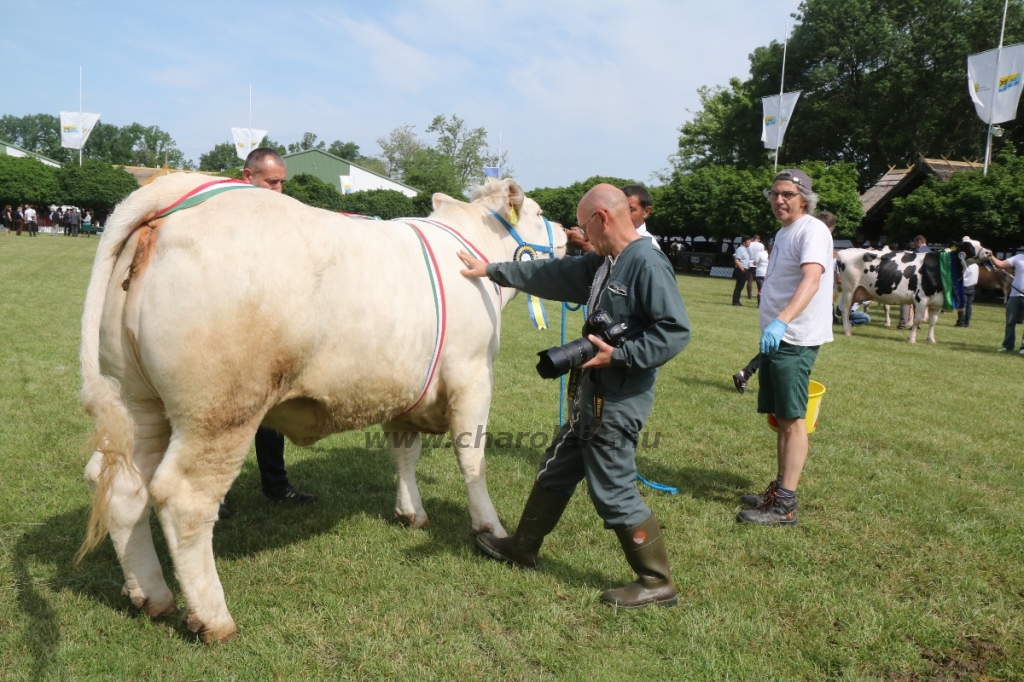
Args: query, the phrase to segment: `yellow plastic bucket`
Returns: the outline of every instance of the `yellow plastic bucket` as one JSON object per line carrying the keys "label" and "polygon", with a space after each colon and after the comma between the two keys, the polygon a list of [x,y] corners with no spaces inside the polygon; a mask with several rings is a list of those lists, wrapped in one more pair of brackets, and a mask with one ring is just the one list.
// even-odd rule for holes
{"label": "yellow plastic bucket", "polygon": [[[821,402],[826,390],[825,386],[811,379],[807,390],[809,391],[807,409],[805,417],[807,432],[809,434],[815,431],[819,419]],[[768,426],[774,431],[778,432],[778,422],[774,413],[768,413],[767,418]]]}

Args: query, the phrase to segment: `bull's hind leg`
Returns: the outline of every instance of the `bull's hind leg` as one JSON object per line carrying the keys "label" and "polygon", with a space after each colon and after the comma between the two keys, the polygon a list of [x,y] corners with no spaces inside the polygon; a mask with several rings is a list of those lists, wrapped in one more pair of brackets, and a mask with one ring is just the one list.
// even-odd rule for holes
{"label": "bull's hind leg", "polygon": [[[150,524],[151,501],[148,486],[167,448],[171,429],[160,405],[134,405],[129,406],[135,422],[133,462],[135,471],[120,469],[114,473],[106,513],[108,531],[125,576],[122,592],[129,597],[133,605],[153,618],[176,611],[174,597],[167,585],[154,547]],[[94,490],[102,467],[103,453],[96,451],[86,468],[86,479]]]}
{"label": "bull's hind leg", "polygon": [[238,474],[256,431],[255,425],[226,429],[219,433],[208,430],[192,431],[175,427],[166,455],[155,473],[150,487],[187,607],[185,621],[190,630],[197,633],[204,642],[225,641],[237,635],[235,624],[227,608],[223,589],[216,570],[212,546],[213,528],[218,516],[219,503]]}
{"label": "bull's hind leg", "polygon": [[406,525],[419,528],[428,526],[429,520],[423,506],[416,480],[416,466],[421,453],[421,441],[420,434],[416,432],[400,431],[398,424],[384,424],[383,429],[386,436],[386,445],[398,477],[396,501],[393,520]]}
{"label": "bull's hind leg", "polygon": [[939,308],[927,308],[924,310],[919,311],[918,317],[923,321],[925,314],[928,315],[929,328],[927,338],[927,342],[932,344],[936,343],[935,339],[934,332],[941,309],[941,305]]}

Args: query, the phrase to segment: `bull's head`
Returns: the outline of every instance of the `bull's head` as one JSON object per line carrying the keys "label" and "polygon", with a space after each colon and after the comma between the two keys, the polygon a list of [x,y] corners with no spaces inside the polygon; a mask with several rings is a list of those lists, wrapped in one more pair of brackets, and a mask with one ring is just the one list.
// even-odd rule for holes
{"label": "bull's head", "polygon": [[[472,191],[470,206],[485,210],[481,217],[499,229],[503,243],[508,245],[509,251],[500,260],[512,260],[516,253],[522,251],[528,253],[527,257],[535,257],[541,259],[553,257],[559,258],[565,255],[566,237],[560,225],[545,220],[539,205],[533,200],[526,197],[522,189],[515,180],[508,178],[501,180],[490,180]],[[435,211],[452,208],[457,204],[466,205],[442,194],[434,194],[433,201]]]}
{"label": "bull's head", "polygon": [[960,242],[954,245],[955,249],[964,253],[966,257],[966,263],[969,265],[988,259],[992,256],[992,252],[988,249],[983,247],[978,241],[970,239],[968,236],[964,236]]}

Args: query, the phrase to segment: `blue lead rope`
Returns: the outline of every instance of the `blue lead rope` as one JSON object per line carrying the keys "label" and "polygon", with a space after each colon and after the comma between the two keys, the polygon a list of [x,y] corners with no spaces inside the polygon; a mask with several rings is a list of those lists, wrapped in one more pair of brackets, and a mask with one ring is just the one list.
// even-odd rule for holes
{"label": "blue lead rope", "polygon": [[[585,320],[586,318],[586,306],[579,304],[573,306],[563,301],[561,309],[561,345],[565,345],[566,341],[566,333],[567,311],[574,311],[578,310],[582,307]],[[643,484],[654,490],[668,493],[674,495],[678,494],[678,488],[655,482],[649,481],[637,472],[637,477],[638,481]],[[560,380],[559,423],[560,427],[565,424],[565,375],[561,375]]]}

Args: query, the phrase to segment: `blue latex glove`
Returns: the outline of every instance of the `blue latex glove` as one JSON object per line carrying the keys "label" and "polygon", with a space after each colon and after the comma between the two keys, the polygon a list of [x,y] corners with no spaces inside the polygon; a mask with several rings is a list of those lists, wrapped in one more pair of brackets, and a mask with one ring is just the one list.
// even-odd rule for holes
{"label": "blue latex glove", "polygon": [[763,354],[774,354],[778,349],[781,341],[789,325],[776,318],[767,325],[762,335],[760,342],[760,352]]}

